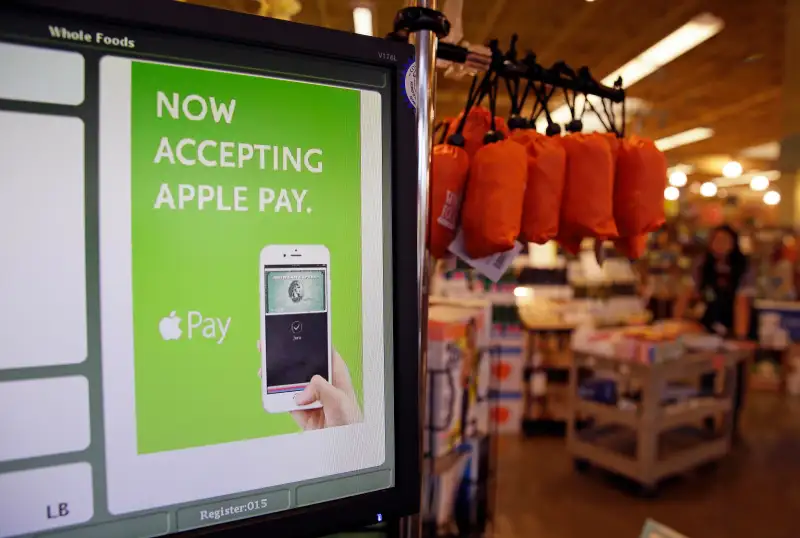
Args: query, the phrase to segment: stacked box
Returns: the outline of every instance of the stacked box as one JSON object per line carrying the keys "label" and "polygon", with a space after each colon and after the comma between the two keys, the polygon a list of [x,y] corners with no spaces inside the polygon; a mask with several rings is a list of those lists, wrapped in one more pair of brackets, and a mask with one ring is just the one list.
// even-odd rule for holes
{"label": "stacked box", "polygon": [[492,335],[490,346],[491,352],[489,403],[490,410],[489,415],[491,423],[498,433],[518,433],[521,429],[523,414],[523,393],[525,358],[526,334],[517,313],[516,306],[509,306],[505,300],[493,306]]}
{"label": "stacked box", "polygon": [[464,408],[466,412],[466,418],[464,426],[464,433],[467,437],[471,437],[488,433],[488,397],[490,382],[490,357],[488,352],[491,339],[490,331],[492,314],[491,305],[487,300],[471,298],[431,297],[430,302],[431,306],[459,309],[469,316],[469,325],[467,337],[463,341],[463,349],[467,357],[468,363],[464,367],[465,383],[468,390],[465,395]]}
{"label": "stacked box", "polygon": [[479,405],[479,384],[482,352],[489,340],[488,325],[490,308],[484,301],[443,299],[431,301],[428,332],[428,395],[429,403],[426,407],[425,447],[427,453],[437,457],[446,454],[463,444],[465,435],[473,435],[479,424],[488,422],[488,409],[486,404]]}
{"label": "stacked box", "polygon": [[467,336],[470,317],[469,313],[462,310],[443,306],[432,306],[429,312],[428,335],[428,366],[426,418],[423,440],[426,454],[436,457],[446,454],[461,444],[462,440],[461,415],[461,403],[463,399],[464,385],[462,377],[465,355],[458,343]]}
{"label": "stacked box", "polygon": [[490,369],[490,387],[493,392],[502,393],[519,393],[523,391],[524,368],[524,341],[517,339],[502,338],[504,339],[495,339],[493,360]]}
{"label": "stacked box", "polygon": [[523,413],[523,399],[521,393],[497,393],[492,395],[489,403],[490,409],[489,417],[496,432],[502,434],[512,434],[521,432]]}

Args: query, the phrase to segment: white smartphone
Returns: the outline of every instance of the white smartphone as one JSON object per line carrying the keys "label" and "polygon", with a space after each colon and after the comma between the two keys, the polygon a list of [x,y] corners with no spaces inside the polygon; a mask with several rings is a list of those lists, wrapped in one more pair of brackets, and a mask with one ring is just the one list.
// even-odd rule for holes
{"label": "white smartphone", "polygon": [[263,408],[268,412],[277,413],[322,407],[319,402],[301,406],[294,399],[306,386],[314,375],[319,375],[330,382],[331,378],[330,263],[330,252],[325,245],[268,245],[261,250],[260,257],[262,393]]}

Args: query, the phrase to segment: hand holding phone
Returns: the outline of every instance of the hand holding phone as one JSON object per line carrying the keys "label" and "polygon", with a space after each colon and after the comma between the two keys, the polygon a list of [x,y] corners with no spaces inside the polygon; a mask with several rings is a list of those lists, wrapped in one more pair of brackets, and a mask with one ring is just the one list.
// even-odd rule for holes
{"label": "hand holding phone", "polygon": [[[298,393],[295,398],[298,405],[319,404],[321,408],[306,409],[291,411],[292,417],[301,428],[308,431],[334,426],[342,426],[356,423],[362,421],[362,414],[355,393],[347,366],[336,350],[332,352],[332,384],[318,376],[314,377],[302,392]],[[260,341],[257,349],[262,350],[262,345]],[[260,369],[258,375],[263,376]]]}
{"label": "hand holding phone", "polygon": [[332,384],[328,382],[319,376],[315,376],[302,392],[294,398],[299,405],[305,405],[317,402],[323,407],[316,409],[291,411],[292,416],[299,426],[305,430],[315,430],[333,426],[342,426],[356,423],[361,421],[361,411],[358,405],[355,393],[347,367],[340,355],[334,349],[332,363]]}

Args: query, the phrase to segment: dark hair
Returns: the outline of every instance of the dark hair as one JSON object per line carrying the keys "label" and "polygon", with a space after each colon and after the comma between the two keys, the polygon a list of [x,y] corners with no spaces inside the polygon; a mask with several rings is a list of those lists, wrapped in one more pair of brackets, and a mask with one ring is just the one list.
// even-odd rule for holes
{"label": "dark hair", "polygon": [[733,245],[732,249],[728,255],[727,261],[731,270],[731,289],[736,291],[743,276],[747,270],[748,260],[741,250],[739,243],[739,235],[730,225],[722,225],[713,229],[709,235],[708,242],[702,268],[702,273],[701,290],[714,286],[717,279],[716,261],[713,254],[710,249],[710,245],[714,238],[719,233],[726,233],[731,237]]}

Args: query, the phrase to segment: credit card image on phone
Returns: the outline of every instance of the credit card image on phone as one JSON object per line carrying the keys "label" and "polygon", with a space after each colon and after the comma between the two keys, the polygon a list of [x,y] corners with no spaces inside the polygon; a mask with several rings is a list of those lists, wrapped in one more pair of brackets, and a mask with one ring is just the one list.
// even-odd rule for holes
{"label": "credit card image on phone", "polygon": [[302,406],[296,404],[294,397],[305,388],[315,374],[331,382],[330,281],[329,273],[330,255],[326,245],[267,245],[260,252],[261,331],[262,400],[264,409],[272,414],[296,410],[319,408],[320,402]]}

